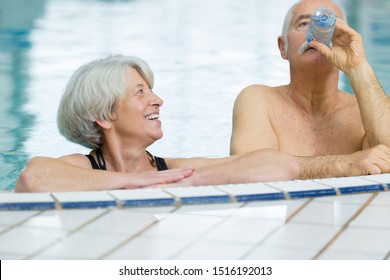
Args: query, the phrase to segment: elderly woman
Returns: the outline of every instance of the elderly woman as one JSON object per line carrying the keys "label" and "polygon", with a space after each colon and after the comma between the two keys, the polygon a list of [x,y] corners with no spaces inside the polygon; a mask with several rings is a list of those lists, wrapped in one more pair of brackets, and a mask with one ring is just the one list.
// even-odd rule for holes
{"label": "elderly woman", "polygon": [[73,154],[56,159],[44,157],[33,157],[22,172],[16,185],[16,191],[57,191],[96,190],[126,188],[136,188],[150,186],[187,186],[252,182],[295,179],[299,172],[299,165],[296,159],[286,154],[269,149],[256,151],[245,155],[220,158],[160,158],[149,153],[146,148],[163,136],[159,114],[164,101],[153,92],[153,73],[148,65],[142,60],[136,57],[116,55],[88,63],[78,69],[70,79],[59,107],[57,121],[60,133],[69,140],[92,149],[89,155]]}

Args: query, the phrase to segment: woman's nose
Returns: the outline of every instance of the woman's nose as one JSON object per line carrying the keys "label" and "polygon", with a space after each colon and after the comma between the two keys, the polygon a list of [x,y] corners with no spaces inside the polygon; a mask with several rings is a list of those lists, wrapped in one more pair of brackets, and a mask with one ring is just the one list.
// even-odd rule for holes
{"label": "woman's nose", "polygon": [[153,92],[152,93],[152,104],[160,107],[162,106],[164,102],[158,95]]}

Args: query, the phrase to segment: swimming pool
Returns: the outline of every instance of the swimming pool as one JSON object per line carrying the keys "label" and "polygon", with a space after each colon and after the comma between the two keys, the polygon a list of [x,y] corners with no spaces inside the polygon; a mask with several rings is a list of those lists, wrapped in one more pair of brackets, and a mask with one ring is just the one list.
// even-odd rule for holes
{"label": "swimming pool", "polygon": [[[231,129],[231,113],[236,94],[246,86],[253,83],[276,85],[288,82],[288,64],[280,58],[276,42],[286,10],[295,0],[272,1],[200,0],[169,0],[165,1],[151,0],[126,1],[104,0],[1,0],[0,5],[0,82],[1,86],[0,103],[0,189],[12,189],[19,173],[31,156],[40,155],[55,157],[74,152],[89,152],[85,149],[66,141],[57,131],[55,119],[57,107],[67,80],[76,68],[89,60],[115,53],[119,53],[140,56],[150,64],[156,76],[155,91],[166,101],[161,112],[165,137],[149,149],[155,154],[163,157],[218,156],[228,155]],[[360,31],[365,40],[366,54],[385,90],[390,93],[390,65],[388,55],[390,49],[389,20],[390,3],[384,0],[365,1],[361,0],[352,1],[340,0],[340,4],[346,9],[350,25]],[[343,88],[350,91],[349,86],[342,76],[341,83]]]}

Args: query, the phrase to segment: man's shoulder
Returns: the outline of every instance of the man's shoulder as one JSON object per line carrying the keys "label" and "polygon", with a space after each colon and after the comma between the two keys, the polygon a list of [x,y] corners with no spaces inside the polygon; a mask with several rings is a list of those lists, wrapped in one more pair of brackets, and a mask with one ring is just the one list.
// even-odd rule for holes
{"label": "man's shoulder", "polygon": [[262,100],[263,99],[268,100],[276,98],[280,98],[283,93],[285,90],[286,86],[281,86],[273,87],[265,85],[257,84],[253,84],[243,89],[239,94],[237,98],[238,99]]}

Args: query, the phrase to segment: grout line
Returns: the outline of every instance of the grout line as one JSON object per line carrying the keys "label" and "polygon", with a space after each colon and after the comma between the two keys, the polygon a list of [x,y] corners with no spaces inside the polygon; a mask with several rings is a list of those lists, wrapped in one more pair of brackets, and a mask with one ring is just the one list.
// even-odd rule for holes
{"label": "grout line", "polygon": [[0,232],[0,236],[1,235],[9,231],[18,227],[23,226],[28,220],[32,218],[40,215],[46,211],[47,210],[38,210],[36,214],[30,216],[15,224],[11,225],[4,225],[7,227],[2,231]]}
{"label": "grout line", "polygon": [[[61,202],[51,193],[50,194],[51,198],[53,199],[55,203],[55,207],[54,210],[63,210]],[[45,210],[49,210],[51,209],[47,209]]]}
{"label": "grout line", "polygon": [[116,203],[116,209],[123,209],[125,208],[123,204],[122,200],[119,199],[113,195],[108,191],[107,190],[106,194],[114,199]]}
{"label": "grout line", "polygon": [[312,259],[314,260],[321,256],[345,231],[349,226],[352,221],[354,220],[368,207],[378,194],[379,193],[373,193],[371,197],[358,209],[355,213],[341,228],[328,242],[324,245]]}
{"label": "grout line", "polygon": [[383,260],[389,260],[390,258],[390,251],[384,256]]}
{"label": "grout line", "polygon": [[287,218],[285,222],[285,224],[286,224],[292,220],[297,214],[311,202],[315,199],[313,198],[309,198],[311,199],[307,199],[309,200],[305,202],[299,207],[288,217]]}
{"label": "grout line", "polygon": [[[160,220],[156,220],[156,221],[147,226],[138,232],[132,235],[127,239],[109,250],[109,251],[103,254],[99,257],[96,259],[103,259],[114,253],[114,252],[118,250],[136,238],[141,236],[144,232],[148,230],[158,223],[160,222]],[[180,207],[180,205],[175,205],[175,208],[168,212],[168,213],[172,214],[176,212]]]}
{"label": "grout line", "polygon": [[175,208],[179,209],[182,205],[181,202],[180,197],[178,197],[175,195],[171,193],[170,193],[163,188],[161,188],[161,191],[167,194],[173,198],[174,198],[175,202]]}
{"label": "grout line", "polygon": [[227,192],[227,191],[214,187],[213,188],[227,195],[227,197],[228,195],[230,199],[230,203],[238,203],[236,196]]}
{"label": "grout line", "polygon": [[26,259],[30,259],[40,254],[51,247],[52,246],[64,240],[70,236],[74,234],[80,230],[84,227],[88,225],[105,215],[112,211],[108,209],[106,211],[89,220],[83,224],[78,227],[77,227],[74,229],[69,231],[65,231],[65,235],[64,236],[57,239],[52,242],[41,248],[29,255],[27,255]]}
{"label": "grout line", "polygon": [[250,254],[259,247],[263,243],[269,238],[277,231],[282,227],[284,226],[295,216],[304,208],[314,199],[312,198],[310,199],[309,199],[299,207],[288,217],[282,225],[275,227],[276,228],[268,233],[270,234],[267,235],[261,240],[257,243],[255,244],[253,244],[252,248],[245,253],[239,258],[242,259],[243,259]]}
{"label": "grout line", "polygon": [[157,220],[142,229],[138,232],[132,235],[128,238],[122,242],[118,244],[109,250],[105,253],[95,259],[101,260],[110,255],[124,246],[128,243],[135,239],[139,237],[146,231],[153,227],[155,224],[159,223],[159,220]]}

